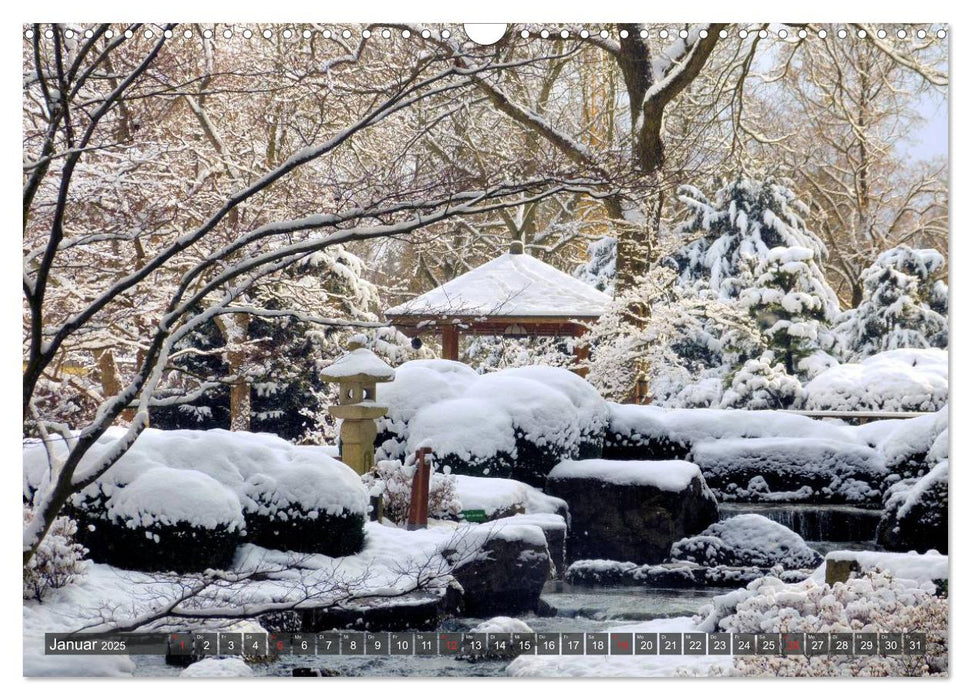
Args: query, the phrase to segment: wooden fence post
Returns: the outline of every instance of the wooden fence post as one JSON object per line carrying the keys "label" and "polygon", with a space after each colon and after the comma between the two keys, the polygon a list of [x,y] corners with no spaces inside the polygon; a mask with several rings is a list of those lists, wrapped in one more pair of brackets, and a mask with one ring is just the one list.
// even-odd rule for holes
{"label": "wooden fence post", "polygon": [[416,453],[416,467],[412,482],[411,496],[407,522],[407,530],[423,529],[427,527],[430,474],[430,466],[425,457],[431,453],[431,448],[420,448]]}

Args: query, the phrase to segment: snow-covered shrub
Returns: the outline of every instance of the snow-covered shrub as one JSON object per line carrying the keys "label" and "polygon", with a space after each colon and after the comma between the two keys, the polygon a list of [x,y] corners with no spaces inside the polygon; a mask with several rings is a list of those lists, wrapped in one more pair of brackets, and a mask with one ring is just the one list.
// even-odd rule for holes
{"label": "snow-covered shrub", "polygon": [[439,466],[447,473],[507,478],[511,475],[517,454],[516,437],[511,416],[492,402],[483,398],[457,398],[427,406],[417,413],[410,423],[406,452],[410,458],[418,448],[430,447]]}
{"label": "snow-covered shrub", "polygon": [[[396,460],[382,460],[363,478],[372,495],[382,495],[384,505],[384,516],[395,523],[402,524],[406,522],[410,505],[412,482],[416,466],[414,462],[403,464]],[[442,473],[436,469],[430,475],[428,502],[428,517],[440,519],[456,519],[462,509],[462,505],[456,494],[456,476]]]}
{"label": "snow-covered shrub", "polygon": [[723,408],[772,409],[788,409],[799,405],[803,395],[803,388],[798,378],[790,375],[782,364],[775,361],[774,355],[770,352],[766,352],[759,358],[746,361],[731,379],[731,386],[724,394],[721,404]]}
{"label": "snow-covered shrub", "polygon": [[792,438],[725,439],[695,444],[690,458],[700,467],[709,486],[720,500],[733,500],[737,491],[746,490],[756,477],[761,477],[772,492],[790,492],[793,499],[801,501],[875,504],[880,502],[881,490],[887,473],[876,450],[857,443],[815,438]]}
{"label": "snow-covered shrub", "polygon": [[592,385],[574,372],[561,368],[537,365],[506,370],[502,376],[531,379],[560,392],[571,402],[576,410],[580,431],[578,454],[579,459],[597,458],[601,457],[609,415],[607,404]]}
{"label": "snow-covered shrub", "polygon": [[245,525],[239,499],[233,491],[201,472],[155,466],[128,483],[112,488],[108,497],[103,489],[89,488],[73,501],[71,510],[79,525],[78,538],[90,551],[92,559],[128,569],[151,571],[175,571],[180,573],[228,566],[243,536]]}
{"label": "snow-covered shrub", "polygon": [[[244,531],[246,540],[297,551],[354,552],[363,540],[363,525],[368,505],[367,490],[352,469],[330,456],[326,447],[296,446],[273,435],[223,431],[163,431],[147,428],[118,462],[68,503],[69,514],[79,522],[79,539],[90,549],[92,558],[130,568],[198,570],[227,564]],[[46,449],[29,441],[24,444],[24,497],[47,485],[50,475]],[[124,434],[124,429],[110,428],[87,453],[78,468],[80,474],[98,464]],[[56,459],[67,452],[59,441],[48,444]],[[184,554],[176,554],[178,543],[183,542]],[[168,562],[169,551],[176,561]],[[151,554],[165,548],[165,554]]]}
{"label": "snow-covered shrub", "polygon": [[944,279],[945,257],[934,249],[915,249],[902,245],[880,254],[872,265],[862,273],[863,298],[859,306],[844,313],[836,329],[847,360],[858,361],[878,353],[899,348],[948,348],[948,290]]}
{"label": "snow-covered shrub", "polygon": [[758,514],[743,514],[712,524],[698,535],[682,539],[674,543],[671,552],[671,559],[689,561],[709,567],[720,566],[754,566],[768,569],[779,564],[786,569],[814,568],[822,562],[822,556],[808,546],[798,534],[780,524]]}
{"label": "snow-covered shrub", "polygon": [[577,458],[580,448],[580,427],[576,408],[563,393],[540,382],[511,374],[507,371],[483,376],[466,390],[466,396],[487,400],[510,417],[515,438],[515,458],[512,471],[508,476],[534,486],[542,486],[549,471],[562,460]]}
{"label": "snow-covered shrub", "polygon": [[944,460],[919,479],[908,479],[897,483],[888,491],[883,514],[877,533],[877,542],[889,551],[915,551],[922,552],[933,549],[946,554],[948,550],[948,488],[949,460]]}
{"label": "snow-covered shrub", "polygon": [[[66,586],[84,575],[85,567],[84,558],[88,551],[85,547],[76,541],[77,523],[66,516],[59,516],[54,521],[46,536],[29,562],[23,569],[23,596],[25,600],[34,599],[40,602],[53,590]],[[33,508],[28,505],[23,506],[25,524],[33,518]]]}
{"label": "snow-covered shrub", "polygon": [[897,412],[909,411],[926,412],[939,410],[947,403],[949,394],[948,377],[948,351],[933,349],[897,349],[880,353],[867,358],[858,363],[848,363],[836,366],[821,373],[805,385],[803,408],[810,410],[880,411]]}
{"label": "snow-covered shrub", "polygon": [[376,447],[375,460],[404,460],[406,456],[410,421],[423,407],[461,396],[467,386],[479,378],[473,369],[462,363],[445,360],[414,360],[403,364],[396,368],[394,381],[381,385],[379,393],[381,404],[388,407],[387,415],[377,420],[378,431],[375,443]]}
{"label": "snow-covered shrub", "polygon": [[922,583],[875,570],[832,586],[812,577],[796,583],[786,583],[772,576],[757,579],[744,588],[715,598],[695,620],[702,630],[739,633],[785,632],[926,632],[927,651],[924,655],[878,656],[768,656],[736,657],[734,673],[738,675],[771,676],[906,676],[946,673],[948,664],[948,599],[936,594],[932,583]]}
{"label": "snow-covered shrub", "polygon": [[290,551],[322,553],[331,556],[344,556],[358,552],[364,541],[364,523],[368,505],[366,492],[358,476],[348,467],[335,461],[327,464],[296,464],[250,476],[244,486],[244,509],[247,526],[247,540],[266,548]]}

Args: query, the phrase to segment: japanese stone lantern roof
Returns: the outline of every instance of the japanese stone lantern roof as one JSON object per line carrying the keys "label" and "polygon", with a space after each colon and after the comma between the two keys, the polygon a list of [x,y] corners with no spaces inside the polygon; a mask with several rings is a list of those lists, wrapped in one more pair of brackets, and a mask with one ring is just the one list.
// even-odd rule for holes
{"label": "japanese stone lantern roof", "polygon": [[320,376],[324,381],[333,382],[364,382],[368,380],[375,382],[387,382],[394,379],[394,369],[385,362],[369,349],[362,347],[358,347],[351,350],[323,369]]}

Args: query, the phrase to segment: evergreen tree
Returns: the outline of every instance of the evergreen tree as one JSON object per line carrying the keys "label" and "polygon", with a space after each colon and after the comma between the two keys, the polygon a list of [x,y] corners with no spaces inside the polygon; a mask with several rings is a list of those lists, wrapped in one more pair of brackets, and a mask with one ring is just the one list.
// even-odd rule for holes
{"label": "evergreen tree", "polygon": [[587,250],[589,258],[587,262],[578,266],[574,272],[574,276],[608,294],[613,294],[616,274],[617,248],[617,238],[609,236],[604,236],[588,243]]}
{"label": "evergreen tree", "polygon": [[749,269],[737,279],[740,290],[738,300],[756,322],[761,332],[764,347],[772,353],[775,362],[780,362],[790,376],[802,373],[801,363],[815,353],[833,346],[829,326],[833,321],[835,301],[832,290],[823,278],[815,259],[816,251],[801,247],[778,247],[770,250],[763,259],[757,261],[747,257],[743,262]]}
{"label": "evergreen tree", "polygon": [[913,249],[906,246],[898,246],[879,255],[876,261],[862,275],[863,298],[859,306],[844,313],[836,329],[846,361],[857,361],[879,352],[899,348],[948,348],[948,289],[944,279],[945,257],[934,249]]}
{"label": "evergreen tree", "polygon": [[[823,260],[827,254],[824,244],[806,225],[804,218],[810,210],[790,189],[770,178],[761,181],[740,177],[720,188],[711,200],[694,187],[681,187],[679,194],[688,211],[688,219],[676,227],[675,232],[680,239],[691,240],[671,257],[684,284],[707,286],[723,298],[736,299],[741,290],[740,277],[744,273],[744,259],[763,260],[771,250],[780,247],[806,248],[813,251],[816,261]],[[825,295],[827,313],[839,310],[835,294],[830,289]],[[824,280],[823,275],[814,261],[812,272],[817,279]]]}

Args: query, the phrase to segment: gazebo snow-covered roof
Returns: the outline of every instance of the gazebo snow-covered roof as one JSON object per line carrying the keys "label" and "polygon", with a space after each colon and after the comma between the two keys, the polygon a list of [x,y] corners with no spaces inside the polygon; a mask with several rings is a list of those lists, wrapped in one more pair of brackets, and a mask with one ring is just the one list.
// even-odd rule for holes
{"label": "gazebo snow-covered roof", "polygon": [[414,299],[387,310],[384,315],[406,335],[415,337],[425,333],[442,333],[443,357],[457,360],[459,334],[516,336],[560,336],[577,337],[586,332],[588,324],[597,320],[605,311],[611,299],[607,294],[523,252],[522,244],[514,241],[510,251]]}

